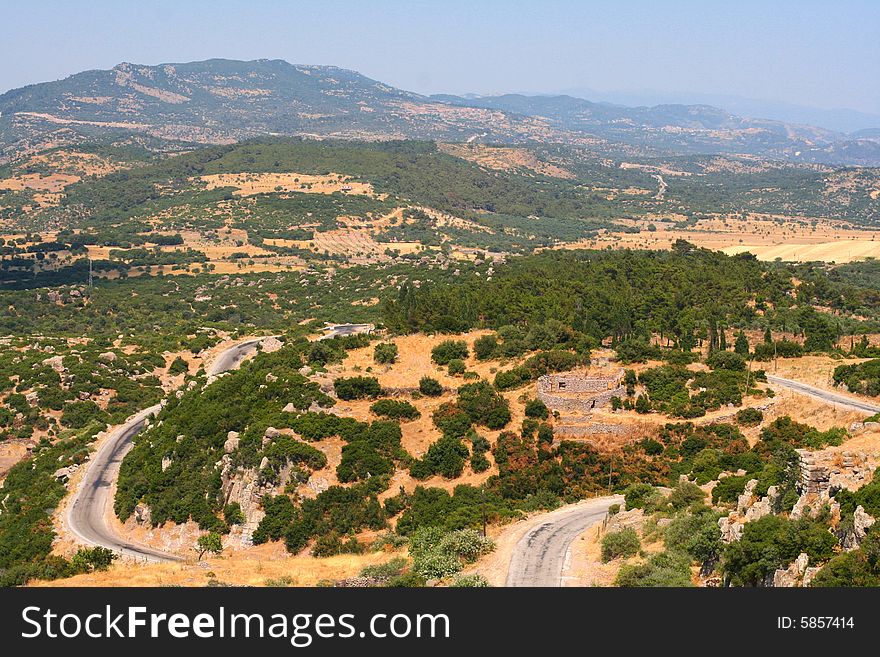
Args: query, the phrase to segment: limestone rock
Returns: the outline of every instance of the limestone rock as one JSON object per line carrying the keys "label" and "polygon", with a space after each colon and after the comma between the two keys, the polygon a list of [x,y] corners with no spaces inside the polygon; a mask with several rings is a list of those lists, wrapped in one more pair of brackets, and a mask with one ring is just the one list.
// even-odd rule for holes
{"label": "limestone rock", "polygon": [[805,553],[801,553],[786,569],[777,569],[774,574],[773,579],[773,587],[794,587],[799,586],[805,575],[810,557]]}
{"label": "limestone rock", "polygon": [[292,413],[296,412],[296,408],[292,402],[286,404],[282,411],[288,413]]}
{"label": "limestone rock", "polygon": [[853,516],[853,529],[856,538],[859,542],[865,538],[868,529],[874,525],[876,521],[871,515],[865,512],[863,506],[859,505],[856,509]]}
{"label": "limestone rock", "polygon": [[111,363],[117,361],[117,355],[111,351],[101,353],[98,357],[100,360],[107,363]]}
{"label": "limestone rock", "polygon": [[728,543],[739,541],[742,536],[744,526],[743,522],[729,516],[720,518],[718,522],[719,528],[721,532],[721,537],[723,542]]}
{"label": "limestone rock", "polygon": [[265,378],[266,382],[270,383],[275,382],[279,379],[277,376],[271,373],[267,373]]}
{"label": "limestone rock", "polygon": [[44,359],[41,364],[49,366],[54,370],[59,373],[63,372],[65,369],[63,363],[63,356],[56,356]]}
{"label": "limestone rock", "polygon": [[240,441],[240,436],[238,432],[234,431],[229,431],[227,435],[227,439],[224,444],[224,450],[227,454],[232,452],[238,448]]}

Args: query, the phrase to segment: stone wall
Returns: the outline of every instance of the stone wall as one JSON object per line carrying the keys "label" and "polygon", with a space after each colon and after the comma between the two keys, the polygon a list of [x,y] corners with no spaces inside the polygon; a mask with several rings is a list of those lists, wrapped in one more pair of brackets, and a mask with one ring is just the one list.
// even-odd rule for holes
{"label": "stone wall", "polygon": [[625,396],[626,390],[622,385],[615,388],[592,394],[582,394],[576,397],[570,397],[542,392],[539,386],[538,398],[553,411],[568,412],[586,412],[608,405],[613,396],[621,397]]}
{"label": "stone wall", "polygon": [[583,374],[568,373],[545,375],[538,378],[537,387],[539,393],[599,393],[619,387],[624,374],[623,369],[611,375],[605,376],[587,376]]}
{"label": "stone wall", "polygon": [[563,438],[568,437],[580,437],[600,435],[624,435],[630,432],[632,428],[625,425],[601,423],[592,423],[594,424],[576,425],[564,424],[556,426],[554,433],[558,436]]}

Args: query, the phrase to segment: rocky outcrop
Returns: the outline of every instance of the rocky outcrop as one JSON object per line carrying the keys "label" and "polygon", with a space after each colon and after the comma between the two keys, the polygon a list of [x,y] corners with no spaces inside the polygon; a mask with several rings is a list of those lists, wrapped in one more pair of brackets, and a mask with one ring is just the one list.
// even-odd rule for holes
{"label": "rocky outcrop", "polygon": [[737,519],[732,515],[720,518],[718,523],[721,534],[721,538],[724,543],[730,543],[741,540],[744,526],[744,522]]}
{"label": "rocky outcrop", "polygon": [[240,434],[235,431],[229,431],[227,435],[227,439],[224,444],[224,452],[228,454],[234,451],[238,448],[240,441]]}
{"label": "rocky outcrop", "polygon": [[[774,573],[772,580],[772,587],[784,587],[789,588],[809,585],[804,583],[805,578],[809,561],[809,556],[805,553],[801,553],[786,569],[777,569]],[[809,578],[811,579],[817,569],[816,568]]]}

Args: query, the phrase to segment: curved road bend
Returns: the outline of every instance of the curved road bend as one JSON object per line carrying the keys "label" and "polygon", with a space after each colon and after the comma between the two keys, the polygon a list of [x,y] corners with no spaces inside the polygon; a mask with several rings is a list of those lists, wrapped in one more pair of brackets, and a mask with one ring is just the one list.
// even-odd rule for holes
{"label": "curved road bend", "polygon": [[[143,428],[148,417],[157,413],[162,406],[158,404],[141,411],[130,418],[122,425],[114,429],[91,459],[79,487],[74,493],[67,510],[67,526],[74,535],[88,544],[105,547],[119,554],[151,562],[182,561],[182,557],[129,541],[115,534],[106,521],[112,511],[113,500],[110,493],[123,459],[132,446],[132,438]],[[220,353],[209,369],[209,376],[216,376],[235,367],[246,357],[255,351],[260,338],[248,340],[232,346]]]}
{"label": "curved road bend", "polygon": [[849,409],[872,414],[880,412],[880,405],[873,404],[850,396],[832,392],[800,382],[767,374],[767,379],[769,383],[789,389],[797,393],[815,398],[827,403],[845,407]]}
{"label": "curved road bend", "polygon": [[563,570],[569,557],[571,543],[586,530],[604,519],[611,505],[623,503],[623,497],[618,495],[600,498],[580,504],[565,513],[551,512],[545,521],[534,526],[521,537],[514,548],[509,567],[506,586],[511,587],[562,587]]}

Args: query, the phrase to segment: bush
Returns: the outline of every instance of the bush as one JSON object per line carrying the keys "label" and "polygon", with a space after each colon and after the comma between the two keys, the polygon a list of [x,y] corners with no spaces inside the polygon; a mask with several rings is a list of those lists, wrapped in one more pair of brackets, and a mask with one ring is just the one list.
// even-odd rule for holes
{"label": "bush", "polygon": [[393,419],[402,419],[411,420],[419,418],[421,414],[410,402],[387,399],[382,399],[375,402],[371,405],[370,410],[377,415],[387,417]]}
{"label": "bush", "polygon": [[602,539],[601,548],[601,558],[604,563],[617,558],[628,558],[636,555],[641,547],[639,539],[635,530],[631,528],[626,528],[619,531],[607,533]]}
{"label": "bush", "polygon": [[78,401],[69,403],[65,405],[60,420],[62,425],[74,429],[80,429],[85,427],[93,421],[105,421],[107,415],[94,401]]}
{"label": "bush", "polygon": [[485,588],[490,587],[489,583],[482,575],[476,574],[470,575],[462,575],[455,578],[451,585],[452,587],[465,588]]}
{"label": "bush", "polygon": [[720,479],[712,491],[712,500],[713,504],[727,503],[736,502],[738,498],[743,492],[748,481],[751,477],[747,475],[742,476],[730,476]]}
{"label": "bush", "polygon": [[509,390],[520,386],[532,380],[532,373],[526,369],[521,367],[517,367],[512,369],[497,372],[494,379],[494,384],[497,389],[502,390]]}
{"label": "bush", "polygon": [[374,349],[374,361],[379,364],[391,364],[395,362],[398,356],[398,348],[396,344],[392,343],[379,343]]}
{"label": "bush", "polygon": [[693,483],[685,481],[679,483],[673,490],[669,497],[669,502],[674,509],[682,509],[696,502],[700,502],[705,498],[706,494],[700,487]]}
{"label": "bush", "polygon": [[736,420],[740,425],[750,427],[759,425],[763,420],[763,412],[754,408],[745,408],[738,411],[736,415]]}
{"label": "bush", "polygon": [[223,515],[225,522],[229,525],[240,525],[244,524],[246,519],[238,502],[234,502],[225,506],[223,510]]}
{"label": "bush", "polygon": [[549,416],[549,410],[543,401],[539,399],[533,399],[528,401],[525,407],[525,415],[530,418],[534,418],[546,420]]}
{"label": "bush", "polygon": [[490,429],[501,429],[510,422],[511,416],[507,400],[502,396],[487,382],[478,382],[463,385],[459,388],[457,406],[467,414],[473,423],[483,425]]}
{"label": "bush", "polygon": [[177,376],[177,375],[184,374],[188,372],[188,365],[186,360],[179,356],[171,363],[168,371],[170,375]]}
{"label": "bush", "polygon": [[102,547],[95,547],[93,548],[80,548],[71,559],[70,564],[74,571],[78,573],[87,573],[97,571],[104,571],[108,569],[117,556],[112,550]]}
{"label": "bush", "polygon": [[377,379],[373,377],[356,376],[354,377],[343,377],[339,378],[334,381],[334,390],[339,398],[346,401],[365,398],[375,398],[380,396],[382,392],[381,387]]}
{"label": "bush", "polygon": [[499,344],[495,335],[486,335],[475,340],[474,345],[474,352],[477,359],[482,361],[491,359],[496,354]]}
{"label": "bush", "polygon": [[450,532],[446,532],[436,527],[424,527],[414,532],[410,539],[409,553],[413,558],[413,568],[418,574],[427,579],[442,579],[454,575],[460,571],[464,563],[470,563],[494,549],[494,543],[474,530],[466,529]]}
{"label": "bush", "polygon": [[645,483],[636,483],[630,485],[625,489],[624,494],[626,509],[630,510],[638,508],[645,509],[646,503],[654,494],[654,487]]}
{"label": "bush", "polygon": [[462,360],[468,359],[469,351],[466,342],[453,340],[445,340],[433,348],[431,353],[432,361],[439,365],[448,365],[450,361],[457,359]]}
{"label": "bush", "polygon": [[614,584],[619,587],[687,587],[692,586],[689,557],[685,554],[673,551],[665,551],[653,555],[643,564],[622,564]]}
{"label": "bush", "polygon": [[435,397],[440,396],[443,392],[443,386],[435,379],[424,375],[419,382],[419,390],[424,396]]}
{"label": "bush", "polygon": [[722,369],[734,371],[745,371],[746,367],[746,359],[740,354],[735,352],[716,350],[711,353],[707,359],[707,364],[713,369]]}
{"label": "bush", "polygon": [[448,375],[453,376],[463,375],[466,371],[466,367],[464,361],[459,359],[454,359],[448,362]]}
{"label": "bush", "polygon": [[425,479],[432,475],[437,474],[449,479],[455,478],[461,475],[470,452],[458,437],[445,435],[431,444],[423,458],[413,462],[410,471],[412,476],[417,479]]}

